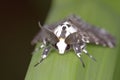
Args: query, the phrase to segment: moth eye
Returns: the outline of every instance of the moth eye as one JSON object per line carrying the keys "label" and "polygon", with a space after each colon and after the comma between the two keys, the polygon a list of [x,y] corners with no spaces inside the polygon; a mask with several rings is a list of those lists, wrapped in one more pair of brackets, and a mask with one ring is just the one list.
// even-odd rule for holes
{"label": "moth eye", "polygon": [[67,45],[66,50],[70,49],[70,45]]}
{"label": "moth eye", "polygon": [[57,44],[53,45],[56,49],[58,49],[57,45],[55,45]]}
{"label": "moth eye", "polygon": [[68,24],[66,25],[69,27],[72,25]]}

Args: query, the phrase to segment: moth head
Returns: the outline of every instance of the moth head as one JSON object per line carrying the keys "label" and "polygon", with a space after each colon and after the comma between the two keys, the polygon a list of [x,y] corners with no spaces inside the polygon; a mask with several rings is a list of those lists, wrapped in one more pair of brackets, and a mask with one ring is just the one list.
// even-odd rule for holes
{"label": "moth head", "polygon": [[77,31],[78,30],[74,27],[73,27],[71,23],[67,21],[63,22],[62,24],[60,24],[57,26],[56,27],[54,30],[54,34],[56,35],[59,40],[56,44],[58,50],[60,54],[64,54],[65,51],[68,45],[65,41],[68,36],[73,33]]}

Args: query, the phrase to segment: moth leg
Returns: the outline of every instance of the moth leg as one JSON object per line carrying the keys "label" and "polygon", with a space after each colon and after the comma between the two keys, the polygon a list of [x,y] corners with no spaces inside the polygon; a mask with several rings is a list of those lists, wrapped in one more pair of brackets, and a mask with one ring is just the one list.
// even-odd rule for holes
{"label": "moth leg", "polygon": [[80,44],[74,44],[73,47],[74,50],[78,57],[79,57],[83,67],[85,67],[85,65],[81,57],[81,53]]}
{"label": "moth leg", "polygon": [[35,48],[35,52],[36,52],[45,47],[44,43],[43,45],[42,43],[39,47]]}
{"label": "moth leg", "polygon": [[34,65],[34,67],[35,67],[43,61],[47,56],[49,52],[51,47],[49,46],[50,47],[46,47],[43,51],[41,58],[42,58],[39,62]]}
{"label": "moth leg", "polygon": [[86,51],[88,50],[83,49],[83,52],[90,58],[94,61],[96,61],[96,59],[91,55]]}
{"label": "moth leg", "polygon": [[32,55],[36,52],[43,48],[45,48],[47,41],[45,40],[43,40],[43,43],[39,46],[36,48],[35,49],[32,53]]}
{"label": "moth leg", "polygon": [[96,60],[93,56],[89,54],[85,48],[85,44],[81,45],[80,47],[85,54],[94,61],[96,61]]}

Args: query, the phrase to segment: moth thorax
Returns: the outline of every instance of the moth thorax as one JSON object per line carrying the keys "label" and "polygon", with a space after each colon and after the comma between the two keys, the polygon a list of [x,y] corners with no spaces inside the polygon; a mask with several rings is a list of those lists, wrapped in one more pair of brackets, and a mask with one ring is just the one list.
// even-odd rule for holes
{"label": "moth thorax", "polygon": [[64,54],[65,50],[66,50],[67,44],[65,43],[65,39],[61,38],[60,37],[59,41],[56,46],[58,47],[58,50],[60,54]]}
{"label": "moth thorax", "polygon": [[77,32],[77,29],[76,28],[72,26],[70,22],[67,21],[65,22],[61,25],[58,25],[54,30],[54,34],[58,37],[62,37],[63,35],[65,39],[67,37],[72,33]]}

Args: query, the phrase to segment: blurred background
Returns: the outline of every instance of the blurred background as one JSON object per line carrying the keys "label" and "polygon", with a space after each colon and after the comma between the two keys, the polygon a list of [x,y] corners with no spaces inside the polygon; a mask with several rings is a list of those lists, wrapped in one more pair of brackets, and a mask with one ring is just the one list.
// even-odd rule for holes
{"label": "blurred background", "polygon": [[[120,32],[119,33],[120,25],[120,9],[119,11],[120,4],[119,6],[120,1],[118,0],[113,0],[115,1],[109,0],[61,0],[2,0],[0,3],[0,80],[24,80],[27,71],[32,55],[31,55],[34,48],[30,43],[33,38],[37,33],[39,29],[37,22],[40,21],[43,25],[45,21],[49,23],[51,23],[61,19],[62,18],[70,14],[74,13],[78,15],[78,14],[88,22],[93,24],[102,26],[115,36],[117,39],[117,48],[108,50],[108,55],[107,54],[101,54],[101,50],[103,50],[104,49],[99,49],[99,47],[95,47],[92,50],[91,48],[92,52],[95,48],[94,54],[99,60],[99,61],[103,58],[101,57],[108,58],[104,55],[110,56],[111,60],[107,59],[104,59],[105,61],[102,61],[105,63],[102,65],[106,64],[106,68],[100,68],[101,70],[101,74],[103,69],[107,69],[109,65],[110,66],[114,67],[114,69],[112,73],[113,74],[112,76],[113,80],[119,80],[120,78],[119,76],[120,72],[120,57],[119,59],[120,53],[120,45],[120,38],[119,36]],[[81,76],[85,77],[84,76],[84,75],[80,70]],[[89,78],[91,73],[92,72],[88,71]],[[105,62],[107,60],[108,60],[109,63]],[[87,69],[89,70],[90,68],[90,71],[92,67]],[[48,14],[49,10],[50,12],[48,16]],[[102,73],[101,75],[97,78],[101,77]],[[102,77],[107,76],[107,73],[106,75]],[[45,18],[49,18],[49,20],[47,19]],[[100,54],[96,54],[96,53],[100,53]],[[92,63],[95,65],[97,64]],[[93,48],[93,47],[94,46],[90,47]],[[95,71],[94,74],[96,74]],[[78,76],[79,78],[79,73]]]}
{"label": "blurred background", "polygon": [[33,38],[39,30],[39,28],[37,24],[37,21],[40,21],[42,25],[43,24],[47,16],[47,14],[50,8],[51,0],[1,0],[0,3],[0,80],[24,80],[25,75],[27,71],[30,61],[32,55],[31,54],[33,50],[34,47],[33,46],[32,47],[30,43]]}

